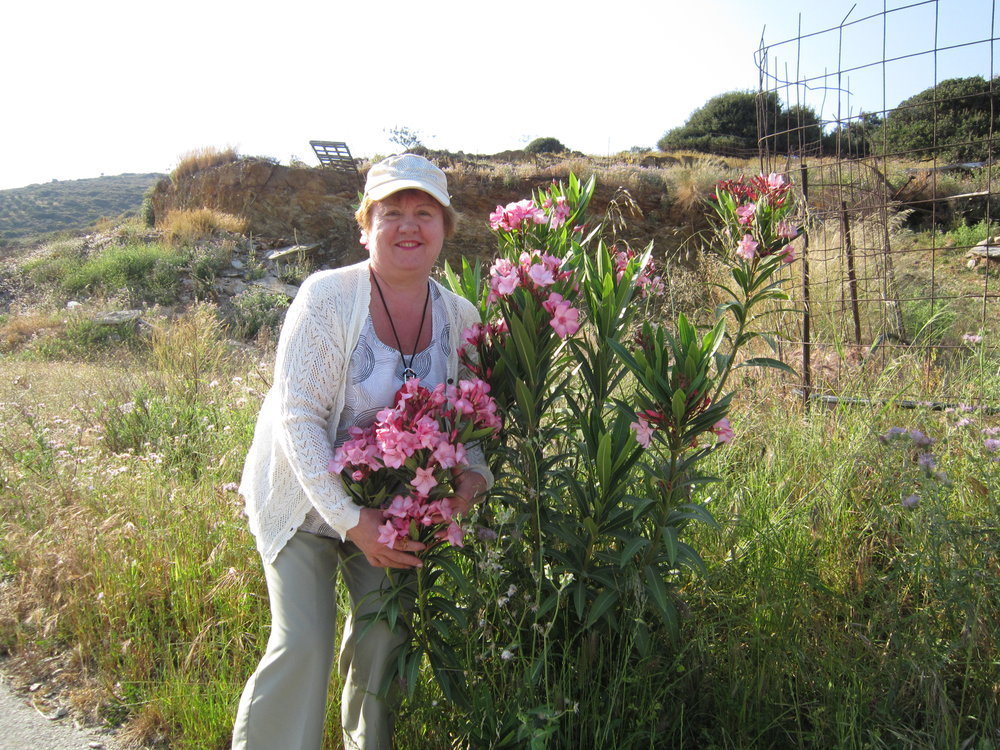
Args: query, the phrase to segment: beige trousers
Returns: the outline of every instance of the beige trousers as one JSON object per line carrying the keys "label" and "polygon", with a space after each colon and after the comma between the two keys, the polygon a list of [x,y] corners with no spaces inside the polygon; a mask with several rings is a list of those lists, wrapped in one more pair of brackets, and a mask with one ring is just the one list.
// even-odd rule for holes
{"label": "beige trousers", "polygon": [[349,592],[353,611],[347,619],[341,645],[340,672],[345,681],[341,705],[341,718],[346,750],[390,750],[392,743],[392,708],[377,696],[390,655],[405,638],[399,625],[394,633],[383,623],[360,623],[356,631],[352,626],[355,618],[378,610],[380,603],[377,594],[386,579],[383,569],[371,567],[353,544],[298,531],[270,565],[264,564],[272,622],[265,653],[242,693],[233,732],[232,750],[320,750],[322,746],[328,688],[333,662],[336,625],[336,578],[339,569]]}

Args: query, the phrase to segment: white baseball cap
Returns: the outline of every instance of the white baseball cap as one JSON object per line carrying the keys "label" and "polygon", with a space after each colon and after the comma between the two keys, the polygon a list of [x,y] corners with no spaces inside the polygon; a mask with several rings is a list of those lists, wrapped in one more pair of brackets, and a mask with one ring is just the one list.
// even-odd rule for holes
{"label": "white baseball cap", "polygon": [[424,157],[414,154],[402,154],[388,157],[372,166],[366,176],[365,195],[374,201],[379,201],[399,191],[407,189],[417,189],[428,193],[444,206],[450,205],[446,176],[444,172]]}

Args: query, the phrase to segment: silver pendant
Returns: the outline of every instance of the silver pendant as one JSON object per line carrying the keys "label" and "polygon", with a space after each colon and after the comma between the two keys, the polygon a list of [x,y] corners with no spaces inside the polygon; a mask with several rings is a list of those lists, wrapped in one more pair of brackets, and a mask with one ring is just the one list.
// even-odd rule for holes
{"label": "silver pendant", "polygon": [[402,373],[403,381],[404,383],[411,379],[417,378],[417,374],[414,370],[407,366]]}

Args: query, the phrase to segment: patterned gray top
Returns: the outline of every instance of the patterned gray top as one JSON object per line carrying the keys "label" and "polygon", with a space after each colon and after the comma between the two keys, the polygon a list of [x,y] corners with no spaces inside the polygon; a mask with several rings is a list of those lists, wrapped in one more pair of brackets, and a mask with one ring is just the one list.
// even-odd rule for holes
{"label": "patterned gray top", "polygon": [[[349,439],[349,427],[367,428],[374,423],[377,413],[393,403],[393,397],[403,383],[403,364],[399,350],[381,341],[376,334],[369,313],[350,361],[344,407],[338,424],[335,447],[339,447]],[[431,285],[432,337],[427,347],[414,355],[411,367],[416,373],[422,385],[431,388],[445,381],[447,376],[448,346],[450,332],[441,294],[435,285]],[[340,538],[315,509],[310,509],[298,530],[322,536]]]}

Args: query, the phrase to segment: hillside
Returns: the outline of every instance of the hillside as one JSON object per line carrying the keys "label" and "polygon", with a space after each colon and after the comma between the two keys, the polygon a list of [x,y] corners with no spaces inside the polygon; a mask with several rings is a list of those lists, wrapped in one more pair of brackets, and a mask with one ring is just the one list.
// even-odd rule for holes
{"label": "hillside", "polygon": [[83,229],[103,217],[112,217],[135,212],[140,208],[145,192],[164,175],[155,173],[141,174],[127,173],[122,175],[35,184],[20,188],[0,190],[0,243],[61,230]]}

